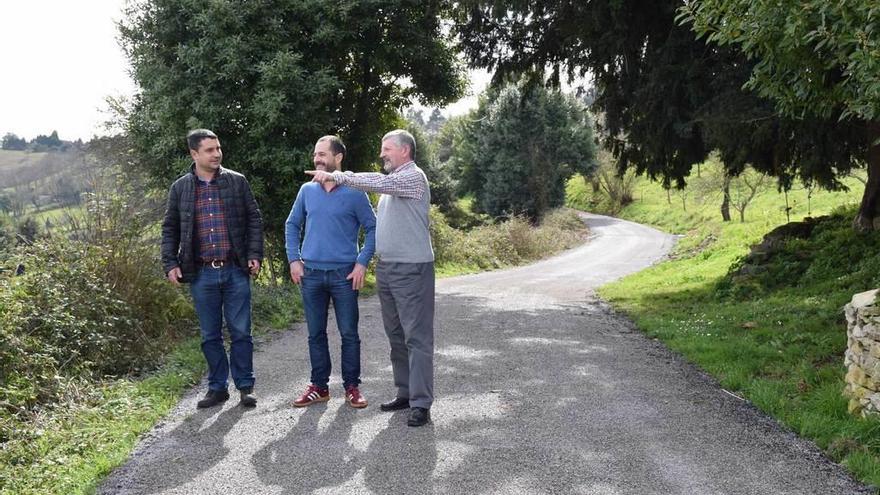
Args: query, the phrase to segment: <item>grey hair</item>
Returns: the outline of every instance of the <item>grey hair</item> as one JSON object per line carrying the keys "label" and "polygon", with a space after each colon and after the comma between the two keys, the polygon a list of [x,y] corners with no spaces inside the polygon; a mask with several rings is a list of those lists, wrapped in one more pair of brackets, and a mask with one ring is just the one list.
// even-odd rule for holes
{"label": "grey hair", "polygon": [[405,146],[409,148],[410,152],[409,159],[415,160],[416,156],[416,144],[413,135],[407,131],[402,129],[397,129],[387,133],[383,136],[382,141],[392,139],[397,146],[401,147]]}

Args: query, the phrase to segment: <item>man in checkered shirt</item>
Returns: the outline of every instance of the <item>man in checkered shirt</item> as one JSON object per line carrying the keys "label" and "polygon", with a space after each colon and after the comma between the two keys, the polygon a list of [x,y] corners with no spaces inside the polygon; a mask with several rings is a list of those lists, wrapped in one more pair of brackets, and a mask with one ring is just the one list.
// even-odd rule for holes
{"label": "man in checkered shirt", "polygon": [[[221,404],[230,398],[227,389],[230,372],[235,386],[239,391],[241,404],[247,407],[255,406],[251,327],[251,290],[249,277],[258,275],[263,254],[263,225],[260,211],[247,181],[243,175],[221,166],[222,152],[219,138],[208,129],[196,129],[187,134],[187,142],[193,162],[189,172],[178,178],[170,188],[167,208],[162,227],[162,261],[167,278],[174,286],[188,281],[201,328],[202,350],[208,365],[208,392],[196,407],[205,408]],[[230,335],[230,351],[228,357],[223,343],[222,328],[224,320]]]}

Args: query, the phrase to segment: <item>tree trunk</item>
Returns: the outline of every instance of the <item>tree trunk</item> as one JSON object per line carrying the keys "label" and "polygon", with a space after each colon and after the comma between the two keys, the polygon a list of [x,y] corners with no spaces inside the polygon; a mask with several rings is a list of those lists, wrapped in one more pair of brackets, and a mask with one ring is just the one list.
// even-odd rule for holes
{"label": "tree trunk", "polygon": [[724,176],[723,189],[723,201],[721,207],[721,212],[723,221],[727,222],[731,221],[730,208],[730,186],[731,178],[726,172]]}
{"label": "tree trunk", "polygon": [[880,139],[880,121],[875,120],[866,123],[868,146],[867,160],[868,178],[860,207],[857,215],[853,222],[853,226],[856,230],[863,231],[875,230],[879,228],[877,205],[880,198],[880,143],[876,142]]}
{"label": "tree trunk", "polygon": [[785,209],[786,218],[788,223],[792,222],[791,221],[790,216],[791,207],[789,203],[788,195],[788,191],[787,187],[784,191]]}
{"label": "tree trunk", "polygon": [[743,206],[742,209],[739,210],[741,223],[745,223],[744,214],[745,210],[745,206]]}

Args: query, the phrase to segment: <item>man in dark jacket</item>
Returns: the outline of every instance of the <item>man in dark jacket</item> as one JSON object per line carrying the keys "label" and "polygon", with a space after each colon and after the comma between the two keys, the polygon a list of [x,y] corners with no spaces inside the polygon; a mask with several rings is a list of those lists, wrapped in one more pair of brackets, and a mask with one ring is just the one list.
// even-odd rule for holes
{"label": "man in dark jacket", "polygon": [[[221,166],[222,152],[218,137],[211,130],[197,129],[188,133],[187,142],[193,162],[190,172],[178,178],[170,188],[167,207],[162,228],[162,261],[167,278],[172,284],[189,283],[201,329],[202,349],[208,365],[208,392],[197,404],[200,409],[224,403],[229,397],[227,386],[230,369],[235,386],[240,392],[241,405],[255,407],[251,327],[251,293],[249,275],[258,275],[263,254],[263,238],[261,214],[245,176]],[[228,358],[224,347],[221,329],[225,318],[231,342]]]}

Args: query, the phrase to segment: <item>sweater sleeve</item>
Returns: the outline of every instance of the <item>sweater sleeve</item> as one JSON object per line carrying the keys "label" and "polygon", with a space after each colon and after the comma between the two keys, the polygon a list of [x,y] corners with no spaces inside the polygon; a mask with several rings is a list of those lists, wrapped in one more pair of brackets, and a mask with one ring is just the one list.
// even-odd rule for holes
{"label": "sweater sleeve", "polygon": [[375,251],[376,217],[368,198],[366,194],[360,192],[356,205],[356,212],[360,226],[365,230],[365,239],[364,244],[357,258],[357,263],[367,267]]}
{"label": "sweater sleeve", "polygon": [[302,187],[297,195],[285,224],[285,241],[288,263],[302,259],[300,248],[302,239],[302,235],[303,225],[305,221],[305,194]]}

